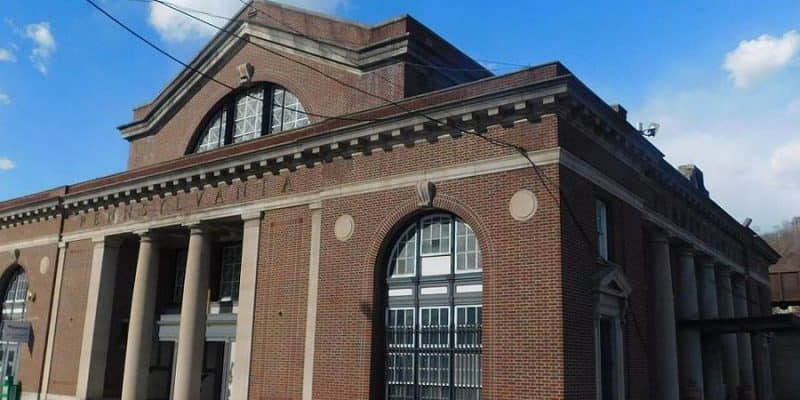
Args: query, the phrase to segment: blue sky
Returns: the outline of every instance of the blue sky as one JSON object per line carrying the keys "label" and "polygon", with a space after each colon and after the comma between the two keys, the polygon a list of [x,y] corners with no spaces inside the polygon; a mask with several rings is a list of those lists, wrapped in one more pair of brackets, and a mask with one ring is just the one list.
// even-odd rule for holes
{"label": "blue sky", "polygon": [[[763,231],[800,212],[800,11],[800,1],[674,1],[643,5],[636,1],[573,1],[569,2],[511,1],[493,4],[482,1],[431,1],[294,0],[286,2],[366,23],[376,23],[407,12],[469,54],[503,74],[513,68],[501,63],[534,65],[558,59],[609,103],[621,103],[629,110],[631,123],[657,121],[663,126],[654,142],[674,164],[694,163],[704,170],[712,197],[738,219],[750,216]],[[45,1],[0,0],[0,200],[125,170],[128,144],[120,137],[115,127],[130,120],[132,107],[149,101],[180,70],[178,65],[143,45],[82,1]],[[128,0],[100,0],[103,7],[184,60],[190,60],[209,37],[210,32],[150,3]],[[238,0],[171,0],[179,5],[230,16],[241,4]]]}

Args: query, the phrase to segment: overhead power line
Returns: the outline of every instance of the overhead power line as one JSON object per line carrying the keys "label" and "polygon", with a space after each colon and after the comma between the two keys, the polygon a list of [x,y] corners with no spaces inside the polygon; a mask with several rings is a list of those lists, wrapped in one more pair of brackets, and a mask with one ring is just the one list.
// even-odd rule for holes
{"label": "overhead power line", "polygon": [[[401,110],[404,114],[421,117],[438,125],[448,125],[444,122],[419,111],[409,109],[395,101],[353,85],[327,73],[316,67],[290,57],[237,34],[225,28],[207,21],[162,0],[151,0],[183,15],[209,26],[229,36],[245,42],[273,55],[304,67],[329,79],[343,86],[354,90],[367,96],[378,99]],[[553,185],[543,174],[537,165],[530,157],[527,149],[522,146],[496,138],[488,136],[476,131],[464,129],[456,124],[450,124],[451,127],[466,135],[476,136],[493,145],[513,150],[522,156],[533,168],[536,176],[547,193],[557,205],[562,201],[569,216],[578,229],[589,250],[597,257],[596,250],[592,242],[585,230],[578,220],[567,198],[562,190],[557,188],[560,196],[556,196],[549,186]],[[235,90],[232,86],[226,84],[182,61],[143,36],[115,17],[92,0],[85,1],[125,30],[158,52],[183,66],[191,71],[230,89]],[[378,119],[363,119],[320,115],[307,113],[324,118],[364,122],[371,122],[382,121]]]}
{"label": "overhead power line", "polygon": [[[236,88],[219,80],[212,76],[185,62],[168,52],[151,41],[131,28],[123,22],[112,15],[92,0],[85,0],[91,5],[100,12],[128,32],[158,52],[191,71],[230,90],[236,90]],[[375,119],[364,119],[342,116],[333,116],[309,112],[304,110],[291,109],[287,107],[288,110],[326,119],[340,120],[358,122],[373,122],[378,121]],[[247,96],[259,101],[263,99],[247,94]]]}

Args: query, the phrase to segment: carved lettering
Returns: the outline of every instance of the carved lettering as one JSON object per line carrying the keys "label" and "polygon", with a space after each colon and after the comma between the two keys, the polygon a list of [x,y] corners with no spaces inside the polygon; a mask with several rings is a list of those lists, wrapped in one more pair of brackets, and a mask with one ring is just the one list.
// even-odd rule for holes
{"label": "carved lettering", "polygon": [[215,205],[218,205],[224,203],[224,199],[223,192],[222,188],[219,188],[216,195],[214,202]]}
{"label": "carved lettering", "polygon": [[165,207],[167,202],[169,198],[168,197],[164,197],[159,200],[159,213],[160,215],[164,215]]}
{"label": "carved lettering", "polygon": [[205,193],[205,190],[198,190],[195,194],[196,206],[198,207],[200,206]]}
{"label": "carved lettering", "polygon": [[134,208],[131,204],[127,204],[126,207],[124,215],[124,221],[128,221],[133,219],[135,207]]}
{"label": "carved lettering", "polygon": [[293,189],[291,181],[289,178],[290,177],[286,177],[283,184],[282,191],[283,193],[287,193],[288,192],[293,191]]}
{"label": "carved lettering", "polygon": [[247,195],[247,182],[240,182],[236,187],[236,199],[237,201],[241,200],[246,199]]}

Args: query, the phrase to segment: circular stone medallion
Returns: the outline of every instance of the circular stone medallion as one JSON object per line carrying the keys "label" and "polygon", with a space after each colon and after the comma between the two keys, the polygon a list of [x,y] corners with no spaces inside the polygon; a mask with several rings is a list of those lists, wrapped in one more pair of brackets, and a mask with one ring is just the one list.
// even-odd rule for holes
{"label": "circular stone medallion", "polygon": [[49,270],[50,264],[50,260],[48,256],[44,256],[40,261],[39,270],[42,275],[47,274]]}
{"label": "circular stone medallion", "polygon": [[347,214],[344,214],[337,219],[335,223],[334,230],[335,235],[338,240],[343,242],[349,240],[353,234],[354,228],[354,220],[352,216]]}
{"label": "circular stone medallion", "polygon": [[534,193],[529,190],[517,190],[511,198],[509,202],[509,212],[514,219],[518,221],[526,221],[533,217],[537,210],[538,206],[538,201]]}

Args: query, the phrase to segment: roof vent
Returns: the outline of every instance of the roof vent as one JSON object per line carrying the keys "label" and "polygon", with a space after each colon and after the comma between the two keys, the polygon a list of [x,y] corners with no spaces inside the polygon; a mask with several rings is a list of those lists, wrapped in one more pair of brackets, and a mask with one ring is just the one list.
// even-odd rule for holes
{"label": "roof vent", "polygon": [[678,168],[681,173],[696,189],[700,191],[703,195],[708,196],[708,191],[704,185],[703,173],[696,165],[692,164],[688,164],[679,166]]}

